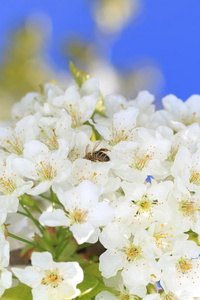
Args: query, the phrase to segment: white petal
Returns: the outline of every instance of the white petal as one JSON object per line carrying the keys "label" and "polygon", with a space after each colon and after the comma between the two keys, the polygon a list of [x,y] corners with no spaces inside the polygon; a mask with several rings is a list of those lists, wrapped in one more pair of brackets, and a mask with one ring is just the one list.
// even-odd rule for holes
{"label": "white petal", "polygon": [[54,227],[57,226],[64,226],[68,227],[70,223],[69,220],[66,215],[64,211],[60,209],[58,209],[52,212],[45,212],[40,216],[39,221],[40,223],[45,225]]}
{"label": "white petal", "polygon": [[99,259],[100,261],[99,269],[102,273],[102,276],[108,278],[117,274],[117,271],[122,269],[123,265],[123,253],[118,252],[113,250],[108,250],[102,254]]}
{"label": "white petal", "polygon": [[91,223],[96,227],[97,226],[103,226],[108,224],[113,219],[114,215],[114,211],[108,204],[104,203],[100,203],[93,208]]}
{"label": "white petal", "polygon": [[79,244],[81,244],[87,241],[87,240],[91,235],[94,231],[94,227],[90,224],[88,223],[85,223],[81,224],[75,224],[69,227],[72,232],[74,237],[78,243]]}
{"label": "white petal", "polygon": [[42,276],[39,272],[39,270],[35,269],[32,267],[26,267],[25,269],[15,268],[11,268],[11,269],[17,278],[23,283],[29,286],[34,288],[35,287],[39,286],[41,283]]}
{"label": "white petal", "polygon": [[17,158],[13,160],[12,165],[14,171],[18,174],[22,176],[24,176],[28,178],[34,179],[38,177],[35,166],[32,162],[26,159],[21,158]]}
{"label": "white petal", "polygon": [[52,254],[48,252],[41,252],[43,253],[37,252],[33,252],[32,256],[31,257],[31,261],[32,265],[42,270],[48,270],[54,267],[54,263],[53,261]]}

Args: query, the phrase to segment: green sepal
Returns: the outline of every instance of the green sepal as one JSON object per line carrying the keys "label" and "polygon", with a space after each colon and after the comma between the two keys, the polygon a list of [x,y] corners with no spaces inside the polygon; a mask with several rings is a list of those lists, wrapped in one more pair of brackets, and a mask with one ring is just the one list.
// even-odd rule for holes
{"label": "green sepal", "polygon": [[26,253],[30,253],[28,252],[32,251],[32,249],[35,250],[35,248],[29,244],[28,244],[21,250],[20,255],[21,257],[25,257],[24,256],[28,254]]}
{"label": "green sepal", "polygon": [[84,71],[76,67],[72,61],[70,61],[69,66],[70,71],[75,81],[79,87],[80,89],[81,87],[85,81],[87,81],[90,77],[91,79],[91,75]]}
{"label": "green sepal", "polygon": [[189,231],[185,232],[183,232],[189,236],[188,239],[188,240],[192,240],[193,241],[199,246],[200,246],[200,243],[198,238],[198,234],[190,229]]}
{"label": "green sepal", "polygon": [[157,292],[156,287],[154,284],[149,283],[146,287],[147,289],[147,294],[152,294]]}
{"label": "green sepal", "polygon": [[35,205],[35,200],[31,199],[33,198],[27,194],[23,194],[23,195],[19,197],[20,203],[29,207],[34,207]]}
{"label": "green sepal", "polygon": [[1,298],[1,300],[30,300],[34,299],[32,297],[31,288],[24,284],[20,283],[19,284],[17,287],[10,288],[5,291]]}

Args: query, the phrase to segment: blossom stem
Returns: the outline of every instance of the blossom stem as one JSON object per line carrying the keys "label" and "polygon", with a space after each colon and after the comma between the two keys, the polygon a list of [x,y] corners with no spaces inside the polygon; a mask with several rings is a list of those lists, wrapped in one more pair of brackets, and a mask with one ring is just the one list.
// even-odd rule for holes
{"label": "blossom stem", "polygon": [[56,256],[56,258],[58,258],[64,249],[71,239],[70,237],[67,238],[68,229],[67,228],[67,232],[64,233],[62,238],[60,242],[59,243],[58,247],[57,247],[55,252]]}
{"label": "blossom stem", "polygon": [[65,248],[68,244],[70,242],[71,238],[68,238],[65,240],[66,241],[61,244],[62,247],[60,247],[58,252],[56,254],[56,258],[60,258],[59,257]]}
{"label": "blossom stem", "polygon": [[27,217],[29,217],[26,213],[19,211],[17,211],[17,213]]}
{"label": "blossom stem", "polygon": [[35,204],[34,206],[37,211],[42,214],[42,211],[39,206]]}
{"label": "blossom stem", "polygon": [[18,240],[25,243],[32,245],[33,247],[37,247],[37,245],[36,245],[30,241],[27,240],[17,236],[9,232],[8,231],[8,236]]}
{"label": "blossom stem", "polygon": [[38,195],[42,198],[46,199],[46,200],[50,201],[52,200],[48,197],[42,194]]}
{"label": "blossom stem", "polygon": [[27,214],[27,217],[29,217],[40,231],[42,234],[44,230],[43,225],[42,227],[38,220],[36,220],[30,212],[25,206],[26,205],[21,204],[23,208]]}

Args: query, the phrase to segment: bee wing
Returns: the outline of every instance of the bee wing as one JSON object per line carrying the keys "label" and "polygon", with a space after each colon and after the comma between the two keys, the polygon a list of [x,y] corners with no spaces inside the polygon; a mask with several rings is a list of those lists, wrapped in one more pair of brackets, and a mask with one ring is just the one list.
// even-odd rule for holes
{"label": "bee wing", "polygon": [[85,153],[85,157],[87,155],[89,147],[89,143],[86,147]]}
{"label": "bee wing", "polygon": [[95,151],[101,142],[101,140],[97,141],[97,142],[93,148],[93,153]]}

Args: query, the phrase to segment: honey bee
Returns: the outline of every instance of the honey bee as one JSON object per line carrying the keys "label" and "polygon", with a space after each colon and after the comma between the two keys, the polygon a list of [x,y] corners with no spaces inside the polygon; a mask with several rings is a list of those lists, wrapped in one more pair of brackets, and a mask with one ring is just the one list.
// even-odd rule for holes
{"label": "honey bee", "polygon": [[110,151],[108,149],[104,148],[102,148],[96,151],[97,148],[101,142],[102,141],[98,141],[91,152],[88,151],[89,147],[89,145],[87,145],[85,154],[84,159],[90,160],[94,162],[106,162],[110,161],[110,160],[109,156],[104,152]]}

